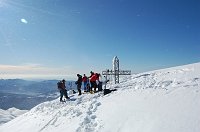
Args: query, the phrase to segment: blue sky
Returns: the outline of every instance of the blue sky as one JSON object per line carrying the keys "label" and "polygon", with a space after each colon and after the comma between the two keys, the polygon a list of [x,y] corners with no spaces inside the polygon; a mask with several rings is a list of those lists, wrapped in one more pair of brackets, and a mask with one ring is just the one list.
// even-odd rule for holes
{"label": "blue sky", "polygon": [[163,68],[199,62],[200,58],[200,1],[196,0],[0,0],[0,78],[49,78],[58,79],[62,78],[71,79],[76,79],[76,73],[89,75],[90,71],[100,72],[105,69],[112,68],[112,60],[114,56],[119,56],[121,69],[131,69],[132,73],[136,73]]}

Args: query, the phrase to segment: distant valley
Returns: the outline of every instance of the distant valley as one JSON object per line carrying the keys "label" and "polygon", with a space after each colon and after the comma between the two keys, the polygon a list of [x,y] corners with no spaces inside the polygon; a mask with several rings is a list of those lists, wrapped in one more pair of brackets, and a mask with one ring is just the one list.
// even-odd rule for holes
{"label": "distant valley", "polygon": [[[19,79],[0,79],[0,109],[4,109],[5,110],[14,107],[18,109],[24,110],[28,110],[39,104],[43,102],[48,101],[55,99],[59,97],[59,92],[57,89],[57,84],[58,80],[54,80],[36,81],[30,81]],[[74,81],[67,81],[66,85],[68,91],[76,88]]]}

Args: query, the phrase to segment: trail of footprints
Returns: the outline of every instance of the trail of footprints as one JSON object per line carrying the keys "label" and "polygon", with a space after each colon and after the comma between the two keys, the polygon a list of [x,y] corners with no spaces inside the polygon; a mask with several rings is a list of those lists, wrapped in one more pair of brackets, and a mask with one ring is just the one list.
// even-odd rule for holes
{"label": "trail of footprints", "polygon": [[83,120],[80,124],[80,127],[75,131],[78,132],[93,132],[98,131],[98,129],[100,126],[97,120],[97,118],[95,114],[94,114],[96,111],[99,105],[100,107],[101,103],[99,102],[95,99],[96,100],[93,100],[88,109],[86,113],[87,113]]}

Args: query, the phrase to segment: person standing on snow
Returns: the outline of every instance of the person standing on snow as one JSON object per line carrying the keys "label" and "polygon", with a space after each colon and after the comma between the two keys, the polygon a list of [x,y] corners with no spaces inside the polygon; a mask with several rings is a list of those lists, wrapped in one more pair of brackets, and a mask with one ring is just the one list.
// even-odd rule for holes
{"label": "person standing on snow", "polygon": [[[91,90],[92,90],[92,88],[94,88],[94,92],[96,92],[97,85],[96,82],[96,78],[97,78],[96,74],[92,73],[94,74],[91,74],[90,83],[91,85]],[[89,91],[91,92],[93,92],[91,91]]]}
{"label": "person standing on snow", "polygon": [[89,78],[91,78],[94,74],[94,72],[92,71],[90,71],[90,75],[91,74]]}
{"label": "person standing on snow", "polygon": [[84,92],[87,92],[87,87],[88,79],[86,75],[84,74],[83,78],[82,79],[84,86]]}
{"label": "person standing on snow", "polygon": [[81,90],[82,80],[82,76],[79,74],[77,74],[78,80],[76,81],[77,89],[79,93],[78,95],[81,95]]}
{"label": "person standing on snow", "polygon": [[98,89],[98,91],[102,91],[102,85],[101,74],[100,73],[96,73],[96,82]]}
{"label": "person standing on snow", "polygon": [[64,95],[66,99],[69,99],[66,88],[65,84],[65,80],[63,78],[63,80],[58,82],[57,85],[60,92],[60,102],[64,102],[62,99]]}

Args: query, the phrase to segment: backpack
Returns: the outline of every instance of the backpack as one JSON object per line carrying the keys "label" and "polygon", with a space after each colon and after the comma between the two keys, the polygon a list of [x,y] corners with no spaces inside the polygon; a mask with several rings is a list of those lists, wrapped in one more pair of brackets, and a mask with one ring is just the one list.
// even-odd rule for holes
{"label": "backpack", "polygon": [[108,89],[104,89],[104,95],[106,95],[112,92],[113,91],[117,91],[117,89],[111,89],[113,90]]}
{"label": "backpack", "polygon": [[62,87],[62,82],[60,80],[57,84],[58,89],[61,89]]}

